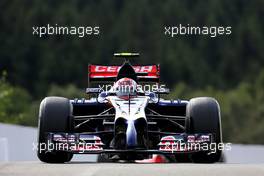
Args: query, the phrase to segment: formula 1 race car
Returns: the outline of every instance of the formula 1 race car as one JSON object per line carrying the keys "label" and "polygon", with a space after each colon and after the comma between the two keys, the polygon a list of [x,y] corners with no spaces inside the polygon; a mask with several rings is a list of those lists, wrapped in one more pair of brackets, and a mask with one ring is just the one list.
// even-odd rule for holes
{"label": "formula 1 race car", "polygon": [[[47,97],[40,103],[38,133],[38,157],[41,161],[49,163],[58,163],[69,162],[72,158],[74,154],[99,154],[99,161],[113,161],[124,160],[129,161],[140,160],[150,158],[152,154],[157,154],[167,157],[170,161],[185,162],[211,163],[219,161],[221,154],[221,150],[217,146],[222,143],[222,137],[220,113],[220,108],[218,103],[214,98],[206,97],[194,98],[188,101],[179,99],[175,100],[166,100],[162,98],[163,94],[168,94],[169,90],[160,84],[160,65],[136,65],[132,66],[128,59],[140,55],[136,53],[119,53],[114,55],[125,59],[124,63],[120,66],[89,65],[88,84],[86,91],[90,98],[88,99],[74,99],[70,100],[62,97]],[[100,83],[104,83],[92,89],[89,84]],[[113,83],[108,87],[106,83]]]}

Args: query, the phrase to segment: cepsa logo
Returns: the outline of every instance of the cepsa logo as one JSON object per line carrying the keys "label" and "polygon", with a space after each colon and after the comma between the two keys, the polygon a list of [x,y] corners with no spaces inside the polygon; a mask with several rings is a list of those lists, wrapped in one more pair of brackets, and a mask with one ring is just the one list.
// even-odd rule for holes
{"label": "cepsa logo", "polygon": [[[114,73],[119,72],[119,71],[121,67],[122,66],[95,66],[94,69],[95,72],[112,72]],[[136,73],[137,72],[155,72],[156,70],[157,69],[153,67],[155,66],[150,65],[152,66],[133,66],[133,67]]]}

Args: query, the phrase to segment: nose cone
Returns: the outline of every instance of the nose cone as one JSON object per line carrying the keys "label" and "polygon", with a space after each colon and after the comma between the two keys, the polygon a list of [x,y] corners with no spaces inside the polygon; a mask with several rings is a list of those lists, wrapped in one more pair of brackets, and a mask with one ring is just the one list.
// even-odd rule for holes
{"label": "nose cone", "polygon": [[131,120],[126,122],[128,123],[127,125],[126,138],[127,142],[127,146],[128,148],[132,148],[137,146],[137,134],[134,122],[135,121]]}

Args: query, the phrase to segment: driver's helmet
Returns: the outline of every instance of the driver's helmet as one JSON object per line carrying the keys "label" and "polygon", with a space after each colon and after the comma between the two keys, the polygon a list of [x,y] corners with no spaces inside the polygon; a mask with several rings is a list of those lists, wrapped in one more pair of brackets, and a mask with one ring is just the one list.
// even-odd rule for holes
{"label": "driver's helmet", "polygon": [[123,78],[119,79],[114,85],[113,88],[116,93],[116,95],[120,98],[124,99],[128,99],[132,97],[135,97],[137,94],[137,84],[133,79],[129,78]]}

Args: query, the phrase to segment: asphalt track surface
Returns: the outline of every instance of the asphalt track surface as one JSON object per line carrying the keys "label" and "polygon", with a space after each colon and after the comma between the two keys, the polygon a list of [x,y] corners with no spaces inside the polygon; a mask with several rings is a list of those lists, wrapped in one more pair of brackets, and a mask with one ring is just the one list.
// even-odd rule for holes
{"label": "asphalt track surface", "polygon": [[215,164],[191,164],[169,163],[158,164],[127,163],[102,163],[80,162],[74,162],[63,164],[47,164],[39,162],[11,162],[7,163],[0,163],[0,176],[47,176],[51,175],[62,176],[109,176],[113,175],[116,176],[165,176],[222,176],[264,176],[264,164],[223,164],[219,163]]}

